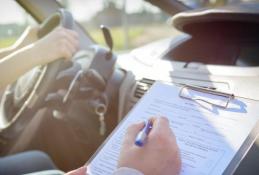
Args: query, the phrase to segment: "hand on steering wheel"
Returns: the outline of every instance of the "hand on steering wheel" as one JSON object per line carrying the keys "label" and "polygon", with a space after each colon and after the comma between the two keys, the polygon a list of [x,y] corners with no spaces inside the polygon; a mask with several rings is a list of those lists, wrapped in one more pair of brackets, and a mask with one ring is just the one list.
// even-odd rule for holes
{"label": "hand on steering wheel", "polygon": [[57,59],[62,58],[67,59],[71,59],[74,54],[78,51],[79,47],[79,37],[77,33],[75,31],[59,26],[42,38],[35,43],[34,44],[35,49],[38,51],[39,59],[41,60],[38,60],[41,65],[43,65],[51,62]]}

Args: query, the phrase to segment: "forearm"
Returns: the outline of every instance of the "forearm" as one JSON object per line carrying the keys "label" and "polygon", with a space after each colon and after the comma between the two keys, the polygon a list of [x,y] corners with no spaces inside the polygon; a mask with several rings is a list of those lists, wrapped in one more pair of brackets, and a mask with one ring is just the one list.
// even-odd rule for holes
{"label": "forearm", "polygon": [[0,76],[1,74],[0,83],[0,88],[5,86],[13,82],[19,77],[34,67],[41,64],[42,60],[41,62],[40,56],[36,57],[37,53],[35,53],[37,50],[35,45],[32,44],[27,46],[12,53],[0,60]]}
{"label": "forearm", "polygon": [[0,60],[7,56],[8,55],[9,55],[15,51],[17,50],[14,46],[10,46],[10,47],[0,49]]}
{"label": "forearm", "polygon": [[76,32],[60,27],[58,27],[41,39],[34,43],[17,50],[16,51],[0,60],[0,76],[1,74],[0,83],[0,87],[5,86],[15,81],[19,77],[34,67],[40,65],[44,65],[52,62],[60,58],[68,59],[72,58],[73,54],[78,50],[79,46],[78,34]]}

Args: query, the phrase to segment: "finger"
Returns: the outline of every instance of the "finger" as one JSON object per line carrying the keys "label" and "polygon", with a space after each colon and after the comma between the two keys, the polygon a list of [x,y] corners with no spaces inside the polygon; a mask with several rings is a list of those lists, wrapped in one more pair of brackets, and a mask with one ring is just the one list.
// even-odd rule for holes
{"label": "finger", "polygon": [[128,127],[126,134],[124,142],[126,144],[134,144],[135,140],[136,137],[140,130],[142,130],[145,125],[145,123],[143,122],[138,122],[140,123],[133,124]]}
{"label": "finger", "polygon": [[78,32],[72,31],[74,30],[67,29],[61,26],[58,26],[55,30],[54,32],[58,33],[61,37],[62,38],[66,40],[68,40],[68,42],[72,43],[72,44],[76,49],[77,51],[79,48],[79,37],[77,33]]}
{"label": "finger", "polygon": [[70,43],[74,45],[73,46],[76,48],[79,48],[79,41],[77,37],[73,37],[75,36],[72,34],[76,32],[67,30],[65,36]]}
{"label": "finger", "polygon": [[[169,120],[165,117],[161,117],[157,118],[154,122],[153,120],[153,127],[150,133],[150,137],[155,139],[160,138],[161,141],[161,139],[168,140],[166,139],[170,138],[170,143],[172,140],[172,145],[175,145],[176,143],[176,139],[175,135],[170,127],[169,122]],[[167,137],[169,138],[166,138]]]}
{"label": "finger", "polygon": [[63,54],[64,54],[65,59],[69,60],[73,57],[73,53],[74,54],[76,50],[71,43],[67,42],[64,43],[65,47],[64,45],[65,49],[65,50]]}
{"label": "finger", "polygon": [[86,166],[83,166],[75,170],[69,172],[64,175],[85,175],[86,174],[86,170],[87,170]]}
{"label": "finger", "polygon": [[66,33],[66,37],[67,35],[71,41],[75,41],[78,42],[79,40],[79,36],[77,32],[73,30],[63,28],[65,29],[62,30]]}
{"label": "finger", "polygon": [[67,41],[66,45],[67,43],[67,46],[71,52],[72,56],[77,50],[77,49],[75,45],[73,45],[73,43]]}
{"label": "finger", "polygon": [[61,52],[59,58],[64,58],[62,59],[69,60],[71,57],[71,53],[70,49],[66,43],[64,43],[62,47]]}
{"label": "finger", "polygon": [[65,31],[71,35],[74,39],[78,40],[79,38],[79,36],[77,32],[73,30],[64,28]]}
{"label": "finger", "polygon": [[160,117],[153,119],[153,126],[151,131],[150,132],[150,138],[153,135],[155,135],[159,133],[162,134],[169,134],[167,133],[171,132],[171,130],[169,126],[169,122],[167,118],[165,117]]}
{"label": "finger", "polygon": [[72,30],[68,29],[67,29],[61,26],[56,27],[52,32],[55,33],[57,33],[61,34],[62,37],[66,37],[68,36],[73,39],[76,40],[80,39],[79,38],[78,34],[76,34],[78,33]]}

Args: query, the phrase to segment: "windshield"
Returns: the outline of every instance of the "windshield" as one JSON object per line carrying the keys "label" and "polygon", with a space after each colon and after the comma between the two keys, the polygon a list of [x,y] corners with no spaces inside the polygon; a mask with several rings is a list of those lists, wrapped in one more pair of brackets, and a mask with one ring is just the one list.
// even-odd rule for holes
{"label": "windshield", "polygon": [[[152,4],[143,0],[96,0],[92,1],[72,0],[58,0],[61,4],[71,12],[76,20],[86,29],[98,44],[104,44],[103,36],[99,28],[99,26],[103,24],[108,26],[111,30],[114,41],[114,47],[115,51],[131,50],[132,49],[162,38],[167,38],[175,34],[177,32],[166,22],[171,16]],[[252,0],[177,0],[180,2],[189,8],[194,9],[206,7],[213,7],[222,6],[228,4],[233,4],[241,2],[248,2]],[[170,0],[175,2],[176,0]]]}
{"label": "windshield", "polygon": [[11,46],[24,31],[28,26],[35,26],[36,24],[35,20],[20,6],[14,1],[7,0],[3,0],[1,1],[0,12],[1,17],[0,20],[0,49],[3,48]]}
{"label": "windshield", "polygon": [[71,0],[61,0],[60,3],[72,13],[74,17],[90,34],[97,43],[104,44],[103,36],[99,28],[101,24],[107,25],[111,30],[114,41],[114,48],[116,51],[129,50],[143,45],[162,38],[165,38],[172,35],[174,31],[170,25],[166,23],[167,20],[170,16],[158,8],[143,0],[133,0],[129,1],[123,0],[97,0],[93,1]]}
{"label": "windshield", "polygon": [[[169,37],[174,35],[176,31],[167,22],[171,16],[157,7],[144,0],[97,0],[93,1],[71,0],[58,0],[62,5],[72,13],[74,17],[90,34],[95,41],[99,44],[104,44],[103,36],[99,28],[99,26],[103,24],[108,26],[111,30],[114,42],[114,47],[115,51],[119,51],[130,50],[160,39]],[[196,9],[206,7],[215,7],[242,2],[249,2],[254,0],[177,0],[191,9]],[[173,1],[178,1],[176,0],[170,0]]]}

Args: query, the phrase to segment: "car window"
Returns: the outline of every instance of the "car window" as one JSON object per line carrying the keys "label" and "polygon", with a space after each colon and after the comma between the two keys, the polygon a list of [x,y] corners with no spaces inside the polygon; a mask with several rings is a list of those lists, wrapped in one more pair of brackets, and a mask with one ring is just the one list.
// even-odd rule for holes
{"label": "car window", "polygon": [[16,40],[23,32],[27,26],[32,26],[36,25],[36,23],[34,19],[20,6],[14,1],[12,0],[3,0],[1,1],[0,12],[0,17],[1,15],[0,22],[0,48],[8,47],[9,46],[13,44]]}
{"label": "car window", "polygon": [[74,17],[90,34],[97,43],[105,44],[104,43],[103,37],[99,27],[102,23],[110,27],[113,37],[115,50],[119,51],[132,49],[162,38],[165,38],[172,35],[174,31],[171,26],[166,22],[170,16],[162,11],[158,8],[143,0],[97,0],[93,1],[71,0],[59,0],[60,3],[72,13]]}

